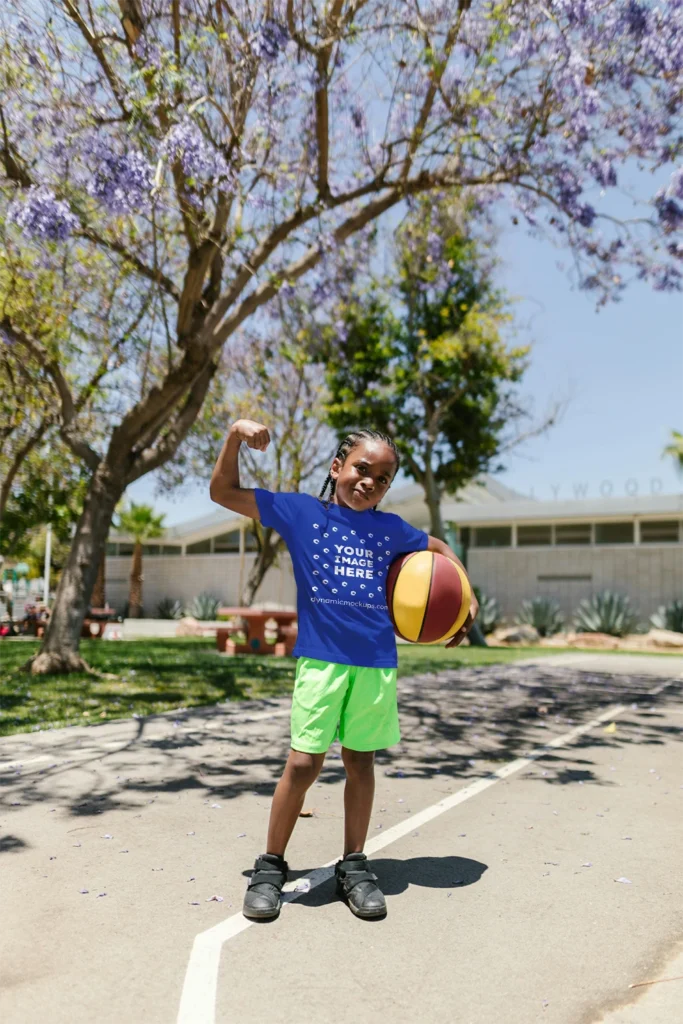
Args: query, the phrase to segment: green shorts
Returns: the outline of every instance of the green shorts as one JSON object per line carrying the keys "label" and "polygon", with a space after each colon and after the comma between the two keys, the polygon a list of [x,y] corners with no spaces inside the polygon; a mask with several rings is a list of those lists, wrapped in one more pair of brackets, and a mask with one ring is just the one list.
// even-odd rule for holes
{"label": "green shorts", "polygon": [[293,749],[309,753],[325,753],[337,736],[342,744],[351,750],[368,751],[383,749],[399,742],[400,738],[396,688],[397,668],[378,668],[358,667],[302,657],[298,659],[291,714],[291,745]]}

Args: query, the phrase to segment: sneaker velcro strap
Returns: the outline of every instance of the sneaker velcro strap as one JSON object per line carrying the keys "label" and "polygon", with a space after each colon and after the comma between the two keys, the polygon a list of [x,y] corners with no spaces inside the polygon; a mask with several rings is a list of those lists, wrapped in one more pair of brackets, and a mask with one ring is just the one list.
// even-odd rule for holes
{"label": "sneaker velcro strap", "polygon": [[344,882],[346,887],[351,888],[363,881],[368,881],[376,883],[378,879],[374,873],[368,870],[355,870],[347,871],[342,868],[339,872],[340,877]]}

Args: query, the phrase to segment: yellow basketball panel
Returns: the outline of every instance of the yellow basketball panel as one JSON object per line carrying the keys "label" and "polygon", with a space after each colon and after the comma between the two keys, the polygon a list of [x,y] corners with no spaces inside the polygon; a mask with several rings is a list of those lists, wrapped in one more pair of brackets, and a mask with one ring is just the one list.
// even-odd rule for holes
{"label": "yellow basketball panel", "polygon": [[430,589],[433,559],[432,553],[425,550],[415,553],[401,569],[396,580],[392,597],[392,607],[395,623],[401,635],[412,642],[416,642],[421,630]]}
{"label": "yellow basketball panel", "polygon": [[436,640],[430,642],[425,645],[433,645],[440,644],[454,636],[464,623],[470,610],[472,593],[468,577],[463,571],[457,563],[453,563],[459,575],[462,589],[462,600],[460,610],[452,626],[443,636]]}

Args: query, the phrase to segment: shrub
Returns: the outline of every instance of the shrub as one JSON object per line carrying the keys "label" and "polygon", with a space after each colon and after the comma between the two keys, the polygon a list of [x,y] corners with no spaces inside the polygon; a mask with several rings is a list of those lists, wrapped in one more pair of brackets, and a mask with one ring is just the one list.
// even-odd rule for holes
{"label": "shrub", "polygon": [[614,636],[623,636],[634,631],[637,625],[637,616],[631,606],[629,599],[623,595],[606,590],[581,601],[575,613],[575,625],[577,631],[603,633]]}
{"label": "shrub", "polygon": [[208,593],[202,593],[193,599],[189,606],[185,610],[185,614],[201,621],[211,621],[215,620],[222,600]]}
{"label": "shrub", "polygon": [[521,610],[515,621],[520,624],[527,624],[534,627],[541,637],[551,636],[561,631],[564,624],[564,619],[558,603],[553,599],[546,597],[535,597],[522,603]]}
{"label": "shrub", "polygon": [[683,633],[683,601],[678,600],[674,600],[668,604],[660,606],[654,614],[650,617],[650,621],[653,626],[659,629],[665,629]]}
{"label": "shrub", "polygon": [[477,618],[477,622],[484,634],[489,634],[495,629],[500,620],[500,609],[497,600],[484,594],[477,587],[473,587],[475,594],[479,603],[479,612]]}
{"label": "shrub", "polygon": [[165,598],[157,605],[157,611],[159,618],[163,619],[180,620],[183,616],[183,609],[181,601],[169,598]]}

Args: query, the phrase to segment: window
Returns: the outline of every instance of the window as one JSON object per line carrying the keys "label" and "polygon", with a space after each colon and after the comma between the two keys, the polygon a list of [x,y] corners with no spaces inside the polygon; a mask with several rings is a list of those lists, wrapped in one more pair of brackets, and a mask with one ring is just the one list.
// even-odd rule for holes
{"label": "window", "polygon": [[595,528],[595,539],[597,544],[633,544],[634,540],[634,526],[633,522],[624,521],[626,522],[600,523],[596,523]]}
{"label": "window", "polygon": [[214,551],[217,553],[233,553],[239,551],[240,534],[238,529],[234,531],[220,535],[214,538]]}
{"label": "window", "polygon": [[116,556],[118,553],[118,544],[111,542],[106,543],[106,556]]}
{"label": "window", "polygon": [[143,554],[149,556],[154,556],[159,555],[160,551],[160,545],[156,544],[144,544],[143,547]]}
{"label": "window", "polygon": [[517,542],[518,546],[546,546],[552,544],[552,529],[550,525],[540,525],[532,525],[518,526],[517,531]]}
{"label": "window", "polygon": [[187,546],[186,551],[187,554],[207,554],[211,553],[211,543],[210,538]]}
{"label": "window", "polygon": [[177,546],[163,545],[161,547],[161,555],[181,555],[181,547]]}
{"label": "window", "polygon": [[118,545],[119,551],[119,555],[124,556],[129,556],[133,554],[134,549],[134,545],[129,543],[121,543]]}
{"label": "window", "polygon": [[555,541],[556,545],[589,545],[591,542],[591,527],[590,523],[580,523],[576,524],[570,524],[556,525],[555,530]]}
{"label": "window", "polygon": [[503,547],[511,547],[511,526],[501,526],[499,527],[488,527],[476,528],[474,531],[474,546],[480,548]]}
{"label": "window", "polygon": [[640,535],[642,543],[660,543],[677,542],[679,539],[679,524],[677,520],[654,520],[650,521],[642,521],[640,527]]}
{"label": "window", "polygon": [[463,547],[468,547],[471,542],[471,534],[472,532],[469,527],[463,527],[458,530],[459,536],[460,541]]}

